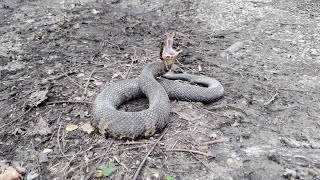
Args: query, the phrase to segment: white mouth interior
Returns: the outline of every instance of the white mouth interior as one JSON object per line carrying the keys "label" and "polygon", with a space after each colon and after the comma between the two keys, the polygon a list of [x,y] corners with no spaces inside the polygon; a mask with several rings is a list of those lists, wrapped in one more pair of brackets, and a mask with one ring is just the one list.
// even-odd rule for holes
{"label": "white mouth interior", "polygon": [[168,39],[167,41],[167,45],[168,45],[164,51],[163,53],[165,56],[176,55],[177,54],[176,50],[174,50],[172,46],[173,46],[173,40],[172,39]]}

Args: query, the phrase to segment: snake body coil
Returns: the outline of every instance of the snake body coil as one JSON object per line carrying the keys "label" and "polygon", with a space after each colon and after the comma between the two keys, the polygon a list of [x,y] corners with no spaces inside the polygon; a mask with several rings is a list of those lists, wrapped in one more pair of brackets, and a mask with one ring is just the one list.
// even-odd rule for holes
{"label": "snake body coil", "polygon": [[[222,97],[224,93],[224,88],[218,81],[213,78],[202,76],[198,76],[186,74],[163,74],[167,72],[166,68],[163,62],[158,60],[147,65],[138,78],[120,81],[113,84],[107,87],[97,96],[93,106],[93,115],[99,124],[99,131],[107,136],[110,136],[119,139],[127,138],[132,139],[151,136],[165,127],[168,121],[170,112],[170,106],[169,97],[182,100],[208,102],[214,101]],[[149,107],[148,109],[136,112],[125,112],[117,110],[120,105],[130,100],[144,96],[144,93],[149,101]],[[179,79],[204,85],[207,87],[202,87],[175,81],[174,80]],[[162,75],[167,79],[157,79],[157,77]]]}

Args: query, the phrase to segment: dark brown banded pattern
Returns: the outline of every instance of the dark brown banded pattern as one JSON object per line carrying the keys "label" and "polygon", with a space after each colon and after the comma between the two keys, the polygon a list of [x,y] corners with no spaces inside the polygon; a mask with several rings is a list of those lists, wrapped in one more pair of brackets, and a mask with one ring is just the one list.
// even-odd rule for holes
{"label": "dark brown banded pattern", "polygon": [[[93,106],[93,113],[94,119],[98,121],[100,132],[108,136],[118,139],[132,139],[145,137],[149,137],[161,130],[166,126],[169,118],[170,110],[169,96],[171,98],[191,101],[212,102],[222,97],[224,93],[223,87],[218,81],[213,78],[202,76],[198,76],[186,74],[168,74],[164,75],[165,79],[157,79],[157,77],[162,75],[167,72],[166,68],[163,62],[158,60],[147,65],[138,78],[120,81],[113,84],[107,87],[97,96]],[[145,94],[149,101],[149,107],[148,109],[136,112],[128,112],[118,111],[117,108],[122,104],[130,100],[142,97]],[[206,87],[202,87],[176,81],[175,80],[179,79],[204,85]]]}

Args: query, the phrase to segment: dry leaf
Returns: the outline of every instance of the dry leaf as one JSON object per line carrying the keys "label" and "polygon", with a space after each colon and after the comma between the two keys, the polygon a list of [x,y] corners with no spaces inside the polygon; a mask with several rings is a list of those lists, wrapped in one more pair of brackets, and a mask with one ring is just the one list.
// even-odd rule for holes
{"label": "dry leaf", "polygon": [[48,90],[44,90],[42,91],[37,91],[32,93],[29,98],[29,106],[34,107],[36,107],[42,102],[48,98],[47,96]]}
{"label": "dry leaf", "polygon": [[21,178],[19,177],[20,175],[12,166],[8,166],[10,167],[7,167],[5,171],[1,174],[0,175],[0,179],[3,180],[18,180]]}
{"label": "dry leaf", "polygon": [[80,117],[81,118],[88,117],[89,116],[89,112],[87,111],[80,110],[75,113],[75,117]]}
{"label": "dry leaf", "polygon": [[102,170],[98,170],[95,175],[96,178],[100,178],[104,175],[103,174]]}
{"label": "dry leaf", "polygon": [[68,124],[66,127],[66,131],[73,131],[77,129],[78,127],[78,125],[72,124]]}
{"label": "dry leaf", "polygon": [[48,124],[44,118],[40,116],[38,120],[37,124],[30,129],[27,131],[29,131],[31,135],[37,135],[35,134],[43,135],[47,135],[52,133],[51,129],[50,129]]}
{"label": "dry leaf", "polygon": [[95,128],[89,123],[91,122],[87,122],[85,123],[81,126],[81,128],[82,130],[89,134],[95,130]]}

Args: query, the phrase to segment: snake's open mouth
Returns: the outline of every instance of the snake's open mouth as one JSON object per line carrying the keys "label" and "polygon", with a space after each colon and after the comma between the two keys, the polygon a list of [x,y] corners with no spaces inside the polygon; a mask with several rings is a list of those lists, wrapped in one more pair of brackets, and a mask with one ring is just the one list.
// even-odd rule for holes
{"label": "snake's open mouth", "polygon": [[182,51],[183,50],[176,51],[178,50],[173,49],[173,39],[174,33],[169,33],[168,32],[167,37],[163,43],[162,48],[161,46],[160,59],[162,59],[163,60],[167,70],[169,70],[171,68],[178,56]]}
{"label": "snake's open mouth", "polygon": [[163,56],[164,58],[168,56],[170,57],[172,56],[176,56],[182,51],[177,51],[174,49],[173,48],[173,39],[171,38],[167,38],[166,40],[166,44],[168,44],[164,47],[163,52]]}

